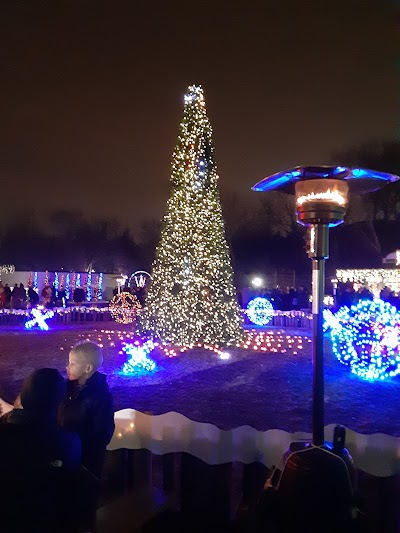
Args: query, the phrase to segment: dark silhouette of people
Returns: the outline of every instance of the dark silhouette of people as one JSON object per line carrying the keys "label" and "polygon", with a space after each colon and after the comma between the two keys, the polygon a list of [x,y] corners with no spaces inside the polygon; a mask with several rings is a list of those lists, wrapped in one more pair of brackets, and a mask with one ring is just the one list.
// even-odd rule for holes
{"label": "dark silhouette of people", "polygon": [[33,308],[37,306],[39,302],[39,296],[37,292],[33,287],[29,287],[28,290],[28,298],[30,307]]}
{"label": "dark silhouette of people", "polygon": [[68,512],[77,492],[70,487],[80,470],[81,456],[81,444],[78,435],[58,428],[57,423],[58,408],[66,393],[66,382],[56,369],[44,368],[35,371],[24,381],[19,398],[14,408],[0,418],[0,460],[1,482],[1,531],[57,531],[56,524],[65,519],[64,515]]}

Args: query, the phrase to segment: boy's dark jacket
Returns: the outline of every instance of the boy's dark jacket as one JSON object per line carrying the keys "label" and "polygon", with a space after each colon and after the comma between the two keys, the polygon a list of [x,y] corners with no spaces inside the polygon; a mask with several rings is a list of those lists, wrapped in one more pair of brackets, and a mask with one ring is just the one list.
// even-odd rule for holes
{"label": "boy's dark jacket", "polygon": [[59,418],[60,424],[67,429],[78,433],[82,442],[82,464],[95,475],[100,475],[106,447],[112,437],[115,427],[112,397],[104,374],[96,372],[87,381],[84,386],[80,386],[77,380],[67,382],[67,394],[66,399],[60,409]]}

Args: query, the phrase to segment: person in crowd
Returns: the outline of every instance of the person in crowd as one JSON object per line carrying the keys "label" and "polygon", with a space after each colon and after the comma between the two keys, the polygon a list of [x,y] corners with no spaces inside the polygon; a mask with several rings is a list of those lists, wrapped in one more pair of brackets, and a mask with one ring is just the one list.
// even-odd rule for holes
{"label": "person in crowd", "polygon": [[33,287],[29,287],[28,289],[28,293],[29,307],[32,308],[36,307],[38,304],[39,300],[39,296],[38,294]]}
{"label": "person in crowd", "polygon": [[6,296],[3,284],[0,281],[0,307],[1,309],[5,307],[6,301]]}
{"label": "person in crowd", "polygon": [[26,309],[27,297],[26,291],[23,283],[20,283],[19,288],[19,292],[21,301],[21,305],[23,309]]}
{"label": "person in crowd", "polygon": [[298,292],[293,286],[289,291],[289,295],[290,305],[291,309],[295,310],[299,310],[299,303]]}
{"label": "person in crowd", "polygon": [[355,291],[353,287],[353,283],[347,282],[344,286],[344,288],[340,286],[340,291],[338,291],[338,299],[337,297],[338,302],[337,306],[338,308],[344,306],[350,307],[355,303],[356,295]]}
{"label": "person in crowd", "polygon": [[17,283],[15,283],[11,294],[11,307],[16,310],[21,309],[22,305],[21,293]]}
{"label": "person in crowd", "polygon": [[73,298],[75,304],[82,304],[85,300],[85,292],[83,288],[81,287],[76,287],[74,291]]}
{"label": "person in crowd", "polygon": [[5,297],[5,306],[6,308],[10,308],[11,304],[11,297],[12,293],[11,289],[7,283],[6,283],[4,287]]}
{"label": "person in crowd", "polygon": [[66,291],[64,287],[60,287],[57,292],[57,296],[56,305],[58,307],[66,307],[67,298],[66,297]]}
{"label": "person in crowd", "polygon": [[82,442],[82,465],[96,477],[100,479],[107,445],[111,439],[115,428],[112,397],[104,374],[97,372],[103,361],[102,349],[96,344],[91,342],[83,342],[75,346],[69,353],[69,361],[66,368],[68,376],[66,400],[61,404],[59,412],[59,422],[61,426],[69,430],[77,432]]}
{"label": "person in crowd", "polygon": [[77,480],[81,462],[81,443],[78,435],[59,428],[57,424],[57,414],[59,406],[66,393],[66,383],[57,369],[43,368],[33,372],[24,382],[18,398],[13,407],[1,400],[0,407],[3,412],[0,421],[0,461],[1,483],[0,487],[1,509],[1,531],[55,531],[55,525],[65,521],[71,506],[75,508],[75,497],[79,484]]}
{"label": "person in crowd", "polygon": [[390,300],[391,292],[392,292],[390,288],[386,286],[384,286],[380,292],[380,299],[387,302]]}
{"label": "person in crowd", "polygon": [[49,285],[45,285],[42,291],[41,295],[43,300],[43,305],[47,308],[53,307],[52,306],[53,293],[52,289]]}
{"label": "person in crowd", "polygon": [[362,286],[364,287],[360,287],[356,294],[356,300],[373,300],[373,293],[369,290],[367,286]]}
{"label": "person in crowd", "polygon": [[299,309],[304,310],[310,309],[309,294],[305,287],[300,287],[298,293],[298,301]]}

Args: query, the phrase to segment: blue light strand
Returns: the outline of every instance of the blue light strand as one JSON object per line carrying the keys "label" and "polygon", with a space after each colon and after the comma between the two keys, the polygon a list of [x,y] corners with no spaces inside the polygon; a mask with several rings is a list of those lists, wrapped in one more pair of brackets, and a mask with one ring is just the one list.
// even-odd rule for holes
{"label": "blue light strand", "polygon": [[33,285],[35,290],[37,291],[38,289],[38,272],[35,272],[34,275],[34,280]]}
{"label": "blue light strand", "polygon": [[103,273],[100,273],[99,276],[98,286],[97,295],[98,300],[102,300],[103,298],[103,286],[102,288],[103,282]]}
{"label": "blue light strand", "polygon": [[70,298],[70,276],[69,272],[66,276],[65,291],[66,295],[66,299],[69,300]]}
{"label": "blue light strand", "polygon": [[324,329],[329,330],[332,342],[332,351],[341,363],[350,366],[351,372],[366,380],[382,380],[398,375],[400,371],[400,354],[399,350],[400,334],[400,314],[397,308],[387,302],[377,299],[372,301],[368,300],[362,300],[357,304],[350,307],[343,306],[334,314],[328,310],[324,310]]}
{"label": "blue light strand", "polygon": [[274,310],[272,305],[269,299],[261,297],[257,297],[249,301],[246,311],[247,315],[252,323],[261,326],[268,324],[272,319],[274,314]]}
{"label": "blue light strand", "polygon": [[87,288],[86,301],[91,301],[92,297],[92,273],[90,272],[88,273],[87,282]]}
{"label": "blue light strand", "polygon": [[76,279],[76,287],[80,287],[81,285],[81,277],[80,273],[78,273]]}
{"label": "blue light strand", "polygon": [[123,346],[123,351],[129,356],[129,360],[123,365],[122,373],[126,375],[135,375],[152,372],[156,369],[156,363],[147,356],[154,348],[154,344],[152,340],[148,340],[141,345],[138,340],[134,343],[128,343]]}
{"label": "blue light strand", "polygon": [[59,279],[58,274],[59,273],[55,272],[55,276],[54,285],[55,290],[58,291],[59,287]]}

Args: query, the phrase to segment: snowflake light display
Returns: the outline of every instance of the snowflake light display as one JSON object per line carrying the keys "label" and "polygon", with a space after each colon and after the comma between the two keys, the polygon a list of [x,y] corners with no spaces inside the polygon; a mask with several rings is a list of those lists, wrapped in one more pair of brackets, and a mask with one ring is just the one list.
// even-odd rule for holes
{"label": "snowflake light display", "polygon": [[116,322],[124,324],[128,324],[134,322],[137,316],[141,306],[136,296],[130,293],[126,292],[122,292],[112,298],[109,304],[109,309],[112,316]]}
{"label": "snowflake light display", "polygon": [[384,301],[378,299],[373,301],[363,300],[349,308],[345,306],[340,308],[335,314],[328,310],[324,310],[325,329],[329,329],[332,341],[332,349],[339,361],[350,366],[352,372],[367,380],[383,380],[388,377],[393,377],[400,373],[400,352],[399,348],[400,336],[400,313],[395,307]]}
{"label": "snowflake light display", "polygon": [[252,323],[257,324],[255,325],[263,326],[267,324],[272,320],[274,311],[271,302],[267,298],[257,297],[249,301],[246,311],[247,315]]}
{"label": "snowflake light display", "polygon": [[152,372],[156,367],[155,362],[147,356],[154,348],[154,344],[152,340],[148,340],[141,345],[138,340],[133,343],[129,343],[124,346],[123,351],[131,358],[123,365],[122,373],[126,375],[137,375],[146,372]]}
{"label": "snowflake light display", "polygon": [[46,322],[46,320],[54,316],[54,312],[51,310],[45,310],[41,307],[33,308],[31,312],[32,319],[28,320],[25,324],[25,328],[30,330],[36,325],[40,330],[45,331],[49,330],[49,326]]}

